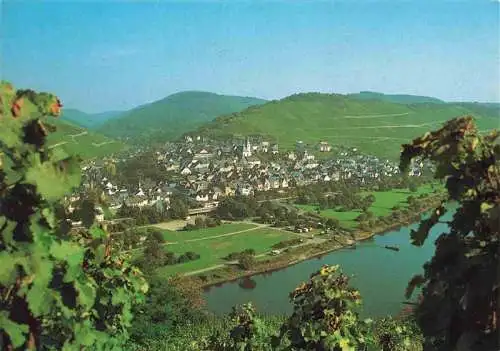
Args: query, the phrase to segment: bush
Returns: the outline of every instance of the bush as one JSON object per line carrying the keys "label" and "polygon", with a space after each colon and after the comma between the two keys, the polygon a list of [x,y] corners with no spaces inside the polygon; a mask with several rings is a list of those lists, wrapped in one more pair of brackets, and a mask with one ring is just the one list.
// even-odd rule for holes
{"label": "bush", "polygon": [[196,253],[192,252],[186,252],[178,257],[176,264],[185,263],[191,261],[196,260],[200,258],[200,255]]}
{"label": "bush", "polygon": [[239,257],[238,261],[239,267],[245,270],[249,270],[250,269],[254,266],[256,261],[254,256],[249,254],[243,254]]}
{"label": "bush", "polygon": [[414,321],[406,320],[398,320],[391,317],[387,317],[378,320],[374,323],[373,330],[375,339],[382,351],[409,351],[413,350],[417,351],[422,350],[423,337],[416,324]]}

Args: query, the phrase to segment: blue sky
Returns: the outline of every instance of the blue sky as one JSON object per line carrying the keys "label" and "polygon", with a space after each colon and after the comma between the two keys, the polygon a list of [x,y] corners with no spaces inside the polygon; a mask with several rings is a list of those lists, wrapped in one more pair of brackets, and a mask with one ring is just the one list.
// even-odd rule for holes
{"label": "blue sky", "polygon": [[298,92],[314,91],[344,93],[371,90],[384,92],[429,95],[449,100],[499,101],[500,60],[499,47],[499,2],[475,0],[458,2],[432,0],[404,1],[209,1],[136,1],[130,2],[108,1],[23,1],[3,0],[1,17],[1,77],[13,82],[15,86],[56,92],[67,107],[74,107],[90,112],[129,108],[158,99],[182,90],[201,90],[230,94],[276,99]]}

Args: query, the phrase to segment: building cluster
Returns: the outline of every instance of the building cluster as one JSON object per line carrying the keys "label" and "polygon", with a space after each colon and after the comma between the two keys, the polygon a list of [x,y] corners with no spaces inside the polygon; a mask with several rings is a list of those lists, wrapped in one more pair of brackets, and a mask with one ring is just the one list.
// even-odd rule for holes
{"label": "building cluster", "polygon": [[[319,182],[337,181],[347,179],[363,184],[371,178],[391,177],[400,173],[398,165],[390,161],[359,153],[355,148],[340,148],[333,155],[332,148],[327,142],[321,141],[316,145],[307,145],[301,141],[297,141],[294,150],[281,151],[277,143],[268,141],[260,137],[223,141],[208,140],[200,136],[186,136],[182,142],[170,143],[154,151],[157,167],[164,175],[164,180],[156,183],[146,179],[132,186],[116,184],[113,179],[103,176],[99,181],[104,188],[113,206],[118,208],[123,202],[140,207],[153,205],[159,203],[168,206],[173,195],[177,193],[182,194],[200,206],[212,206],[225,197],[238,195],[249,196],[261,192],[273,190],[284,192],[289,188]],[[410,170],[410,175],[415,176],[421,175],[423,163],[415,163]],[[327,157],[316,157],[322,153],[332,153]],[[98,167],[94,164],[87,167],[86,171]],[[139,153],[128,157],[141,157]]]}

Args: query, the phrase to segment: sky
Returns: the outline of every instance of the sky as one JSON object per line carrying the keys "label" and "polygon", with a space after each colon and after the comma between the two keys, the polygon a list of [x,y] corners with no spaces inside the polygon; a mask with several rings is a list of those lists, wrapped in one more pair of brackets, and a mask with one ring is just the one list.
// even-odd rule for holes
{"label": "sky", "polygon": [[339,1],[126,1],[25,1],[3,0],[1,4],[0,31],[0,76],[18,87],[53,92],[60,96],[64,105],[90,112],[127,109],[162,98],[179,91],[192,90],[275,99],[301,92],[349,93],[368,90],[389,93],[404,93],[432,96],[447,100],[500,101],[499,2],[486,0],[454,1],[428,0],[404,1],[349,0]]}

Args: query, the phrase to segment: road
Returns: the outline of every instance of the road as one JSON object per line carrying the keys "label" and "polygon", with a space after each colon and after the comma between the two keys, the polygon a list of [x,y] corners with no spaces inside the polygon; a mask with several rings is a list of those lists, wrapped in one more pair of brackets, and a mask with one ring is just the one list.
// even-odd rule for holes
{"label": "road", "polygon": [[[229,262],[208,267],[202,269],[184,273],[184,276],[190,276],[199,274],[203,273],[228,266],[230,265],[234,265],[238,264],[238,261],[227,261]],[[308,241],[300,244],[287,247],[286,249],[293,249],[304,246],[316,244],[320,244],[326,241],[326,239],[315,238],[313,239]],[[263,253],[253,256],[256,258],[264,257],[265,256],[270,255],[272,251],[268,251],[268,252]]]}
{"label": "road", "polygon": [[368,115],[350,115],[341,117],[341,118],[348,119],[362,119],[379,118],[392,117],[401,116],[405,116],[411,114],[408,112],[405,113],[389,114]]}
{"label": "road", "polygon": [[396,125],[392,125],[370,126],[360,126],[356,127],[338,128],[337,127],[333,128],[324,128],[322,129],[341,130],[351,130],[366,129],[370,129],[391,128],[417,128],[430,126],[443,123],[447,121],[448,120],[442,120],[438,121],[430,122],[419,124],[414,124]]}

